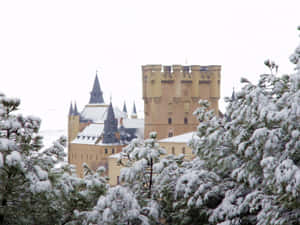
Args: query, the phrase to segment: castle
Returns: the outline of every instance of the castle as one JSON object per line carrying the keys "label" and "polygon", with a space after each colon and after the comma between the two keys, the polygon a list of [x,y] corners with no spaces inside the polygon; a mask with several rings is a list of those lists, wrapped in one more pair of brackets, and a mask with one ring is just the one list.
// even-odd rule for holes
{"label": "castle", "polygon": [[161,144],[170,154],[191,154],[191,150],[186,145],[187,140],[193,133],[199,123],[193,113],[198,106],[199,99],[207,99],[218,116],[219,111],[218,102],[220,95],[220,78],[221,66],[207,66],[193,65],[189,66],[175,65],[170,66],[154,65],[143,65],[142,69],[144,112],[144,119],[137,118],[136,109],[134,104],[132,116],[128,117],[125,102],[122,111],[117,108],[112,106],[112,102],[105,104],[97,75],[95,79],[89,102],[79,114],[77,106],[70,106],[68,126],[68,144],[69,152],[68,157],[69,163],[76,165],[77,169],[78,175],[83,176],[82,164],[87,163],[93,170],[102,165],[108,169],[108,174],[112,180],[111,184],[116,184],[118,174],[120,169],[116,164],[115,154],[119,152],[134,138],[143,138],[144,134],[146,138],[151,131],[156,131]]}

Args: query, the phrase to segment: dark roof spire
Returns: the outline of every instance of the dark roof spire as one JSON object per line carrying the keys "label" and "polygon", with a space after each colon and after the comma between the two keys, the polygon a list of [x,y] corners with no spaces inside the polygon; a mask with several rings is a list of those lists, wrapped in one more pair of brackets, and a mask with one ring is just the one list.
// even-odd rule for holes
{"label": "dark roof spire", "polygon": [[133,106],[133,110],[131,116],[132,119],[136,119],[137,117],[137,113],[135,103],[134,101]]}
{"label": "dark roof spire", "polygon": [[90,93],[90,97],[89,104],[99,104],[104,103],[103,96],[103,92],[101,90],[99,80],[97,75],[97,71],[96,74],[96,76],[94,82],[92,92]]}
{"label": "dark roof spire", "polygon": [[124,100],[123,111],[124,113],[128,113],[127,112],[126,102]]}
{"label": "dark roof spire", "polygon": [[76,102],[75,101],[74,106],[73,115],[80,115],[80,113],[78,111]]}
{"label": "dark roof spire", "polygon": [[107,117],[105,121],[104,122],[104,127],[103,138],[102,143],[107,143],[105,144],[111,143],[115,143],[119,142],[119,141],[116,136],[116,132],[118,131],[118,121],[115,117],[111,101],[110,104],[107,110]]}
{"label": "dark roof spire", "polygon": [[136,109],[135,103],[134,101],[133,108],[133,114],[137,114]]}
{"label": "dark roof spire", "polygon": [[72,102],[71,102],[69,110],[69,116],[72,116],[74,114]]}

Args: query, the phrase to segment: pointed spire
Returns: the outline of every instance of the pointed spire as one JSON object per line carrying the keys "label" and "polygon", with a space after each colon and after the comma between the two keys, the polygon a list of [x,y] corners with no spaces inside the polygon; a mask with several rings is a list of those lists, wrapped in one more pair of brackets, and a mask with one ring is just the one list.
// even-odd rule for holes
{"label": "pointed spire", "polygon": [[107,116],[105,121],[104,122],[104,127],[103,138],[102,143],[107,143],[105,144],[111,143],[115,143],[119,142],[119,141],[116,136],[116,134],[118,130],[118,121],[115,117],[111,101],[110,104],[107,110]]}
{"label": "pointed spire", "polygon": [[74,108],[73,115],[80,115],[78,111],[76,101],[74,104]]}
{"label": "pointed spire", "polygon": [[137,114],[136,110],[135,101],[133,105],[133,110],[131,116],[131,118],[137,118]]}
{"label": "pointed spire", "polygon": [[101,90],[99,81],[98,76],[96,71],[96,76],[94,82],[92,92],[90,93],[90,97],[89,104],[99,104],[104,103],[103,96],[103,94]]}
{"label": "pointed spire", "polygon": [[126,102],[124,100],[123,111],[124,113],[128,113],[127,112]]}
{"label": "pointed spire", "polygon": [[72,116],[74,112],[73,109],[73,107],[72,102],[71,102],[69,110],[69,116]]}
{"label": "pointed spire", "polygon": [[136,109],[135,103],[134,101],[133,108],[133,114],[137,114]]}

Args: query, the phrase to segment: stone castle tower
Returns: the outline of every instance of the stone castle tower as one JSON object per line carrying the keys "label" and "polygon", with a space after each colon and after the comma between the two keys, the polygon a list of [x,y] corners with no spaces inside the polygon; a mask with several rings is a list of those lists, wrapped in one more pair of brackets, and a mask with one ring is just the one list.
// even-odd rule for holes
{"label": "stone castle tower", "polygon": [[205,99],[210,101],[212,110],[213,108],[218,116],[219,111],[218,102],[220,95],[220,76],[221,66],[207,66],[193,65],[189,66],[175,65],[170,66],[154,65],[144,65],[142,68],[143,90],[145,121],[144,133],[146,137],[151,131],[156,131],[159,139],[167,137],[174,136],[191,131],[195,131],[197,126],[199,123],[193,113],[196,108],[200,106],[198,103],[200,99]]}

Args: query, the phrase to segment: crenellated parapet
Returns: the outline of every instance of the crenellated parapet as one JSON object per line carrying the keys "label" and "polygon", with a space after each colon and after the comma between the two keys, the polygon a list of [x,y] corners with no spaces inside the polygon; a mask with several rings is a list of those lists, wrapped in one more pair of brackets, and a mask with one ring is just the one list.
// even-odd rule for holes
{"label": "crenellated parapet", "polygon": [[[209,97],[214,98],[220,98],[220,78],[221,66],[217,65],[204,66],[196,65],[192,65],[188,66],[184,65],[179,65],[163,66],[158,64],[156,65],[146,65],[142,66],[143,82],[143,98],[160,97],[162,94],[161,89],[163,83],[168,83],[170,84],[177,83],[176,88],[182,89],[178,86],[191,83],[192,85],[192,90],[191,97],[200,97],[201,93],[201,86],[205,85],[209,85]],[[176,96],[181,95],[177,93]]]}
{"label": "crenellated parapet", "polygon": [[163,65],[158,64],[154,65],[146,65],[142,66],[143,92],[145,119],[145,133],[152,131],[157,131],[160,138],[165,137],[171,133],[175,135],[193,130],[195,130],[198,122],[192,114],[198,106],[198,101],[201,99],[206,99],[210,101],[212,110],[213,108],[218,115],[218,101],[220,97],[220,92],[221,66],[217,65],[202,66],[200,65]]}

